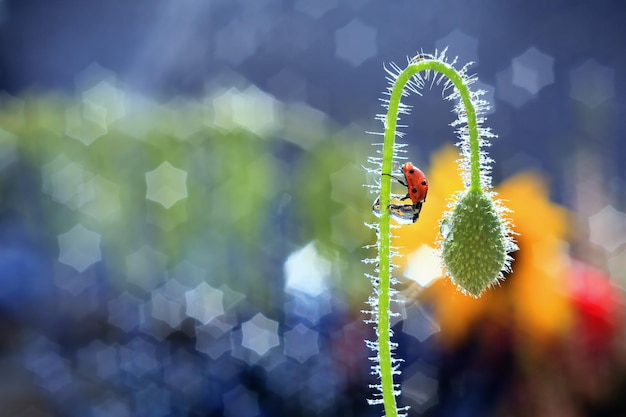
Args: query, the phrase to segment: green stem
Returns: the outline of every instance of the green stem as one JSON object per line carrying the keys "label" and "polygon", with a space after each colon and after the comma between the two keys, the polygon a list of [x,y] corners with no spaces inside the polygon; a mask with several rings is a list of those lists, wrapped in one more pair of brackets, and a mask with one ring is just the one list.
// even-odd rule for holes
{"label": "green stem", "polygon": [[411,64],[398,75],[394,83],[388,104],[384,137],[382,173],[381,179],[380,202],[381,211],[379,225],[379,289],[377,333],[378,341],[378,356],[381,373],[381,380],[385,417],[397,417],[398,413],[394,392],[393,381],[393,369],[390,340],[390,282],[391,278],[390,265],[390,242],[391,238],[390,227],[390,212],[388,207],[391,201],[391,174],[398,114],[403,91],[407,83],[418,72],[428,70],[439,72],[448,78],[454,85],[460,94],[467,117],[467,126],[469,131],[471,184],[470,190],[478,192],[482,191],[480,183],[480,161],[477,118],[475,109],[468,86],[465,83],[463,76],[452,66],[443,62],[427,59]]}

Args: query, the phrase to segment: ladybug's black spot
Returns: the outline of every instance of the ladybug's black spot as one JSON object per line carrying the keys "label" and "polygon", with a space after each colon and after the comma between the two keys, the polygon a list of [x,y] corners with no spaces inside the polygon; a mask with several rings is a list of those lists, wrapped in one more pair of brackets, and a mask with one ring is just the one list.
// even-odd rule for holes
{"label": "ladybug's black spot", "polygon": [[409,170],[410,175],[411,174],[414,174],[415,170],[414,172],[414,169],[413,169]]}
{"label": "ladybug's black spot", "polygon": [[417,193],[418,189],[417,191],[417,188],[413,187],[415,188],[412,188],[412,193]]}
{"label": "ladybug's black spot", "polygon": [[425,185],[423,186],[427,185],[427,182],[426,181],[422,181],[421,185]]}

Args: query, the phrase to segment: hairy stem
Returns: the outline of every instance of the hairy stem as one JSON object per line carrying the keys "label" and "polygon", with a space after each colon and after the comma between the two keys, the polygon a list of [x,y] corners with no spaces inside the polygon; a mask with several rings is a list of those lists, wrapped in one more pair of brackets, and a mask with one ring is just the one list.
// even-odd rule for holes
{"label": "hairy stem", "polygon": [[395,399],[395,392],[393,380],[393,368],[391,348],[390,313],[390,297],[391,265],[390,243],[391,239],[390,226],[391,175],[398,114],[402,96],[406,85],[416,73],[429,70],[441,73],[453,83],[461,97],[467,118],[467,126],[469,131],[470,151],[471,191],[482,192],[480,181],[480,156],[479,135],[476,113],[469,88],[465,83],[462,75],[453,67],[446,63],[429,59],[422,59],[417,62],[409,64],[396,78],[389,98],[385,124],[380,199],[381,213],[379,223],[379,290],[377,331],[378,343],[378,353],[385,417],[397,417],[398,411]]}

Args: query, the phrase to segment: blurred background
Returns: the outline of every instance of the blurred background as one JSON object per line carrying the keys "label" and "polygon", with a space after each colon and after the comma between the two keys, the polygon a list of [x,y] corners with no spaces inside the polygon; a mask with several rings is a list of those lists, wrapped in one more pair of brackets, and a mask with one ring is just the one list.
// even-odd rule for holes
{"label": "blurred background", "polygon": [[448,55],[472,66],[492,106],[487,123],[499,137],[491,148],[496,189],[511,209],[520,248],[508,279],[478,301],[463,296],[442,276],[433,248],[446,200],[462,186],[455,165],[452,104],[441,99],[440,87],[406,100],[415,110],[404,118],[408,157],[429,175],[430,195],[418,223],[398,229],[400,296],[394,330],[403,364],[401,405],[411,405],[410,416],[626,416],[626,338],[623,293],[626,282],[626,146],[624,142],[626,97],[626,8],[620,0],[465,1],[293,0],[1,0],[0,15],[0,416],[379,416],[383,410],[366,405],[373,379],[364,340],[375,338],[371,326],[362,323],[371,286],[364,274],[373,270],[361,261],[375,254],[364,246],[375,242],[370,209],[374,196],[362,185],[374,183],[363,168],[380,138],[364,133],[383,129],[375,119],[386,84],[383,62],[405,63],[408,55],[448,47]]}

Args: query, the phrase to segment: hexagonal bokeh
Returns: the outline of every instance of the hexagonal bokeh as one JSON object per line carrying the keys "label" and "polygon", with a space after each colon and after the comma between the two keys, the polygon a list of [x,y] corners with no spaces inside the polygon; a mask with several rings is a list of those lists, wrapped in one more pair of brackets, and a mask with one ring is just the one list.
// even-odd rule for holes
{"label": "hexagonal bokeh", "polygon": [[336,56],[341,59],[346,61],[355,67],[359,66],[366,60],[377,55],[377,44],[376,42],[377,30],[358,19],[353,19],[344,26],[335,31]]}
{"label": "hexagonal bokeh", "polygon": [[186,308],[186,314],[190,317],[194,318],[204,324],[211,322],[215,318],[223,314],[224,310],[222,300],[223,292],[203,282],[195,288],[186,292],[185,295],[187,307]]}
{"label": "hexagonal bokeh", "polygon": [[315,247],[315,243],[310,243],[299,250],[292,253],[287,259],[284,264],[285,282],[285,291],[289,293],[294,292],[302,292],[312,296],[316,296],[327,290],[326,281],[330,273],[331,267],[330,262],[321,256]]}
{"label": "hexagonal bokeh", "polygon": [[92,341],[87,345],[78,349],[76,354],[78,371],[80,374],[89,378],[98,378],[97,371],[97,361],[96,357],[98,353],[106,348],[106,344],[97,339]]}
{"label": "hexagonal bokeh", "polygon": [[138,378],[142,377],[146,374],[155,370],[159,367],[159,363],[156,357],[156,346],[145,338],[137,336],[126,344],[121,346],[119,351],[120,357],[120,368]]}
{"label": "hexagonal bokeh", "polygon": [[57,353],[52,351],[43,352],[38,358],[28,363],[29,370],[34,373],[37,385],[51,393],[57,393],[64,387],[70,384],[73,378],[71,373],[69,360],[62,357]]}
{"label": "hexagonal bokeh", "polygon": [[99,175],[96,175],[84,183],[84,188],[90,191],[92,198],[86,201],[80,206],[80,211],[101,222],[109,220],[114,220],[120,214],[120,187],[115,183],[106,179]]}
{"label": "hexagonal bokeh", "polygon": [[164,127],[174,136],[182,140],[187,140],[202,129],[204,120],[204,115],[208,110],[204,102],[195,101],[188,98],[177,95],[169,101],[163,108],[167,115],[168,124]]}
{"label": "hexagonal bokeh", "polygon": [[207,274],[206,270],[185,259],[172,268],[169,273],[169,277],[174,279],[185,287],[194,288],[204,282]]}
{"label": "hexagonal bokeh", "polygon": [[143,245],[140,249],[126,257],[126,268],[127,280],[148,292],[166,280],[165,272],[167,257],[160,252],[155,250],[148,245]]}
{"label": "hexagonal bokeh", "polygon": [[402,391],[402,396],[403,402],[410,405],[417,413],[421,414],[427,409],[438,403],[438,387],[439,383],[437,379],[438,374],[437,369],[421,360],[419,360],[403,372],[405,376],[405,380]]}
{"label": "hexagonal bokeh", "polygon": [[246,129],[255,134],[261,137],[267,137],[276,131],[280,125],[281,121],[280,110],[281,112],[281,104],[276,101],[273,97],[253,85],[249,85],[242,93],[231,96],[232,119],[235,124]]}
{"label": "hexagonal bokeh", "polygon": [[227,285],[222,283],[218,289],[223,292],[222,303],[223,301],[224,310],[227,311],[234,308],[246,298],[245,294],[234,290]]}
{"label": "hexagonal bokeh", "polygon": [[103,80],[82,92],[83,101],[86,105],[93,106],[97,106],[97,108],[104,109],[104,120],[105,126],[113,122],[122,118],[126,115],[125,100],[125,95],[123,91],[119,89],[113,84],[107,80]]}
{"label": "hexagonal bokeh", "polygon": [[590,59],[570,71],[570,96],[574,99],[582,103],[591,108],[595,108],[611,98],[615,95],[614,76],[614,71],[611,67],[604,66],[592,59]]}
{"label": "hexagonal bokeh", "polygon": [[186,305],[185,293],[188,289],[174,280],[168,280],[164,285],[152,291],[152,315],[153,317],[166,323],[172,328],[177,328],[185,318],[185,303]]}
{"label": "hexagonal bokeh", "polygon": [[65,155],[61,155],[42,166],[42,191],[50,196],[56,201],[64,205],[73,210],[79,209],[85,204],[94,200],[94,191],[89,182],[93,175],[92,173],[84,169],[83,165],[68,159]]}
{"label": "hexagonal bokeh", "polygon": [[319,346],[318,342],[319,336],[317,331],[310,329],[299,322],[292,330],[290,330],[285,332],[283,336],[284,340],[284,354],[297,360],[298,362],[303,363],[311,357],[319,353]]}
{"label": "hexagonal bokeh", "polygon": [[98,376],[103,379],[108,379],[113,377],[119,372],[119,368],[118,347],[114,346],[105,345],[96,352],[96,359],[97,363],[96,370]]}
{"label": "hexagonal bokeh", "polygon": [[73,295],[76,296],[80,294],[85,290],[96,284],[96,277],[93,269],[81,272],[77,271],[73,266],[68,266],[60,263],[55,265],[54,276],[54,284],[58,287],[63,289]]}
{"label": "hexagonal bokeh", "polygon": [[406,307],[406,317],[402,324],[402,330],[404,333],[412,336],[419,341],[422,342],[433,334],[438,332],[441,330],[439,324],[436,322],[428,311],[414,303]]}
{"label": "hexagonal bokeh", "polygon": [[182,199],[174,205],[169,208],[166,208],[160,204],[149,205],[146,209],[145,217],[148,222],[157,226],[161,229],[167,232],[171,232],[177,227],[187,222],[188,218],[188,203],[186,199]]}
{"label": "hexagonal bokeh", "polygon": [[329,292],[324,292],[316,296],[312,296],[306,293],[298,292],[293,294],[293,298],[285,303],[285,312],[289,321],[299,322],[303,319],[314,325],[318,325],[322,317],[331,313],[331,298]]}
{"label": "hexagonal bokeh", "polygon": [[532,94],[537,94],[540,90],[554,82],[554,58],[537,50],[535,47],[531,47],[522,54],[512,60],[512,64],[513,76],[512,80],[513,84],[525,89]]}
{"label": "hexagonal bokeh", "polygon": [[301,103],[294,103],[285,107],[284,139],[289,141],[306,150],[312,149],[329,134],[329,117],[324,113],[314,108]]}
{"label": "hexagonal bokeh", "polygon": [[95,140],[107,134],[108,132],[107,112],[106,108],[94,103],[83,103],[71,107],[66,110],[66,135],[78,140],[87,146],[91,145]]}
{"label": "hexagonal bokeh", "polygon": [[407,263],[403,275],[408,278],[418,283],[420,286],[425,287],[429,285],[432,281],[442,276],[442,272],[441,261],[437,252],[434,248],[424,244],[415,251],[408,255]]}
{"label": "hexagonal bokeh", "polygon": [[188,198],[186,182],[187,178],[187,172],[183,170],[174,167],[169,162],[165,161],[155,169],[145,174],[147,186],[146,198],[159,203],[168,209],[181,199]]}
{"label": "hexagonal bokeh", "polygon": [[59,235],[58,238],[60,252],[58,260],[62,263],[71,266],[78,271],[82,272],[94,263],[102,260],[100,249],[100,241],[101,237],[99,233],[92,231],[79,224],[65,233]]}
{"label": "hexagonal bokeh", "polygon": [[210,98],[210,106],[212,110],[212,121],[215,126],[229,130],[239,127],[247,130],[261,137],[267,137],[276,132],[282,125],[282,106],[270,95],[264,92],[254,85],[251,85],[242,90],[235,87],[220,91]]}
{"label": "hexagonal bokeh", "polygon": [[455,29],[448,34],[435,42],[437,50],[441,51],[448,47],[446,55],[452,57],[458,57],[458,62],[460,65],[464,65],[470,62],[479,63],[478,50],[478,39],[468,35],[459,29]]}
{"label": "hexagonal bokeh", "polygon": [[278,322],[269,319],[259,312],[252,319],[242,323],[241,327],[243,336],[242,342],[242,346],[247,348],[253,351],[260,356],[264,355],[271,349],[279,345],[278,326]]}
{"label": "hexagonal bokeh", "polygon": [[221,356],[231,350],[231,342],[230,334],[226,333],[233,327],[217,319],[215,319],[206,325],[196,326],[196,350],[205,354],[214,360],[218,359]]}
{"label": "hexagonal bokeh", "polygon": [[76,92],[84,92],[96,87],[100,82],[105,82],[111,85],[116,85],[116,76],[114,72],[101,66],[98,62],[92,62],[74,76],[74,81]]}
{"label": "hexagonal bokeh", "polygon": [[108,303],[109,323],[117,327],[126,332],[130,331],[137,327],[141,323],[140,308],[142,300],[126,292],[122,292],[118,297],[111,299]]}
{"label": "hexagonal bokeh", "polygon": [[[154,316],[155,307],[159,307],[163,308],[165,303],[158,304],[163,301],[163,298],[157,296],[145,301],[140,307],[140,313],[143,319],[139,327],[139,331],[145,335],[150,337],[155,340],[163,343],[169,335],[178,330],[181,330],[179,326],[172,327],[171,325],[164,320],[161,320]],[[178,315],[179,311],[174,310],[168,318],[173,322],[179,317]],[[177,308],[173,303],[167,305]],[[161,310],[161,317],[165,316]]]}
{"label": "hexagonal bokeh", "polygon": [[220,89],[207,98],[207,105],[210,110],[209,113],[209,122],[211,126],[226,130],[231,130],[235,128],[235,125],[233,119],[233,108],[232,104],[234,97],[241,93],[239,89],[235,87]]}
{"label": "hexagonal bokeh", "polygon": [[[244,340],[244,334],[243,329],[233,329],[230,334],[230,356],[249,365],[258,365],[269,371],[287,360],[281,349],[274,346],[268,350],[261,354],[256,350],[249,347],[243,344]],[[254,341],[254,347],[267,347],[267,340]],[[265,334],[260,333],[261,338],[265,339]]]}
{"label": "hexagonal bokeh", "polygon": [[513,66],[510,66],[504,70],[496,73],[496,97],[501,100],[504,101],[517,108],[521,108],[523,106],[535,96],[526,89],[518,86],[513,83]]}
{"label": "hexagonal bokeh", "polygon": [[597,213],[589,217],[590,241],[601,246],[609,252],[613,252],[626,242],[626,214],[617,210],[609,204]]}

